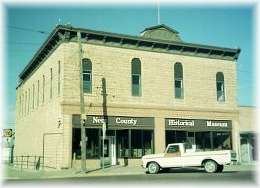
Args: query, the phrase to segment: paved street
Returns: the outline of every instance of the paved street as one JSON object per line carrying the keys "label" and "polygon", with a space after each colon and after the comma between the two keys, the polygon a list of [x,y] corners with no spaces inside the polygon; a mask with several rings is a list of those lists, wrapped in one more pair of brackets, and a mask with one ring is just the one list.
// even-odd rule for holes
{"label": "paved street", "polygon": [[44,176],[40,179],[36,177],[26,178],[14,179],[6,181],[5,183],[10,185],[15,184],[20,184],[35,183],[39,184],[52,183],[56,184],[57,183],[73,184],[78,183],[87,183],[100,184],[104,183],[117,184],[127,183],[131,184],[144,183],[181,183],[190,184],[195,183],[212,184],[213,181],[219,184],[223,183],[240,184],[256,184],[255,177],[255,171],[252,166],[244,165],[238,165],[236,166],[231,166],[226,168],[223,173],[215,173],[213,174],[205,173],[203,169],[192,168],[182,169],[173,169],[168,172],[161,172],[155,175],[147,174],[139,167],[114,167],[103,170],[99,170],[84,174],[84,173],[67,172],[67,176],[63,171],[63,175],[57,176]]}
{"label": "paved street", "polygon": [[[106,183],[110,182],[111,183],[124,183],[122,182],[136,183],[141,181],[146,182],[155,182],[166,181],[174,183],[175,182],[187,182],[191,183],[196,182],[205,182],[205,181],[209,183],[213,181],[220,182],[235,182],[239,181],[241,183],[252,183],[255,181],[253,172],[248,171],[236,172],[226,172],[215,174],[209,174],[202,171],[192,171],[188,170],[178,171],[174,172],[162,173],[154,175],[149,174],[127,175],[104,176],[93,176],[77,177],[65,178],[67,179],[61,178],[57,178],[45,180],[39,180],[45,182],[67,182],[74,183],[81,182]],[[36,179],[32,181],[40,181]],[[25,180],[17,180],[21,182]]]}

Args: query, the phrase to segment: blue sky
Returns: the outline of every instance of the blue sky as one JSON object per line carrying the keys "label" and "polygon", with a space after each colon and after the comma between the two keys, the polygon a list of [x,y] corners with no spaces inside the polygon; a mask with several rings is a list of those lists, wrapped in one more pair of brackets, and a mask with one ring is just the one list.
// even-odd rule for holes
{"label": "blue sky", "polygon": [[[6,6],[6,36],[5,40],[6,48],[6,57],[4,62],[6,70],[6,87],[5,91],[6,101],[6,113],[5,118],[6,126],[12,127],[15,120],[15,90],[17,83],[17,79],[19,74],[31,59],[48,35],[36,31],[43,31],[50,32],[60,20],[62,24],[70,22],[73,26],[111,32],[134,35],[139,35],[142,30],[146,27],[157,25],[157,11],[156,4],[140,6],[88,6],[73,7],[41,6],[37,7],[27,6]],[[238,62],[238,79],[238,105],[256,106],[256,102],[254,95],[256,91],[255,75],[254,48],[254,8],[251,6],[223,6],[219,7],[213,6],[194,7],[190,6],[177,6],[169,5],[165,6],[161,5],[160,10],[161,23],[165,24],[180,32],[181,39],[187,42],[212,45],[223,47],[235,48],[240,47],[242,50]]]}

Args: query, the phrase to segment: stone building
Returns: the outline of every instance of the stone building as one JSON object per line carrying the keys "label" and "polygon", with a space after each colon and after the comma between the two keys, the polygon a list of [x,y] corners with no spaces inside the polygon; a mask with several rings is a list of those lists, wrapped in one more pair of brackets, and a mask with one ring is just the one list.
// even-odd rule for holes
{"label": "stone building", "polygon": [[259,114],[259,110],[257,108],[248,106],[240,106],[239,109],[239,124],[240,130],[239,128],[240,142],[240,161],[243,163],[250,163],[256,161],[257,161],[258,157],[257,142],[257,123],[256,114]]}
{"label": "stone building", "polygon": [[145,154],[162,152],[168,143],[179,142],[185,142],[190,149],[203,150],[212,150],[231,149],[237,153],[238,161],[240,159],[239,110],[236,99],[237,81],[236,62],[241,49],[234,49],[188,43],[183,41],[177,31],[165,25],[160,25],[144,29],[140,36],[132,36],[59,25],[52,32],[19,76],[20,82],[17,88],[16,142],[15,155],[33,155],[44,156],[44,165],[56,168],[70,168],[78,165],[81,157],[80,116],[80,65],[83,73],[83,84],[86,118],[86,156],[87,167],[99,165],[102,154],[102,123],[106,123],[107,127],[104,151],[104,155],[111,165],[122,164],[124,156],[129,158],[129,165],[139,165],[141,156]]}

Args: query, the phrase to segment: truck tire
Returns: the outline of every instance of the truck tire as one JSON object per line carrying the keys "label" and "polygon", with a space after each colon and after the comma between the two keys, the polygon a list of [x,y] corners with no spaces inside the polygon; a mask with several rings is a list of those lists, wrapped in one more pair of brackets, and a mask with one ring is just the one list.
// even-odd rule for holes
{"label": "truck tire", "polygon": [[148,164],[148,171],[150,174],[154,174],[158,173],[159,169],[159,165],[155,162],[152,162]]}
{"label": "truck tire", "polygon": [[216,162],[212,160],[207,160],[204,164],[204,168],[207,173],[215,173],[217,170],[218,166]]}
{"label": "truck tire", "polygon": [[215,172],[222,172],[224,168],[224,165],[218,165],[217,167],[217,171]]}

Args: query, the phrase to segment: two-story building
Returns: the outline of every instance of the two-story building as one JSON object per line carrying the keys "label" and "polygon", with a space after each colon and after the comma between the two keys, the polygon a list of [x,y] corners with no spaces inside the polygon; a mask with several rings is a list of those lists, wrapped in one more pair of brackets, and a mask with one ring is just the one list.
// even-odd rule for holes
{"label": "two-story building", "polygon": [[80,71],[82,69],[84,98],[84,104],[86,116],[86,156],[87,167],[93,165],[99,165],[102,154],[102,124],[106,121],[107,127],[104,151],[104,155],[109,158],[112,165],[121,164],[124,157],[129,157],[129,165],[139,164],[141,156],[146,154],[162,152],[168,143],[179,142],[185,142],[188,147],[199,150],[212,150],[231,149],[239,155],[240,149],[239,124],[239,112],[236,97],[237,82],[236,61],[241,49],[234,49],[203,45],[184,42],[177,31],[164,25],[160,25],[144,29],[140,36],[132,36],[59,25],[52,32],[19,76],[20,82],[17,88],[16,119],[16,138],[15,155],[33,155],[44,156],[45,165],[56,168],[70,168],[76,165],[81,157],[80,100]]}

